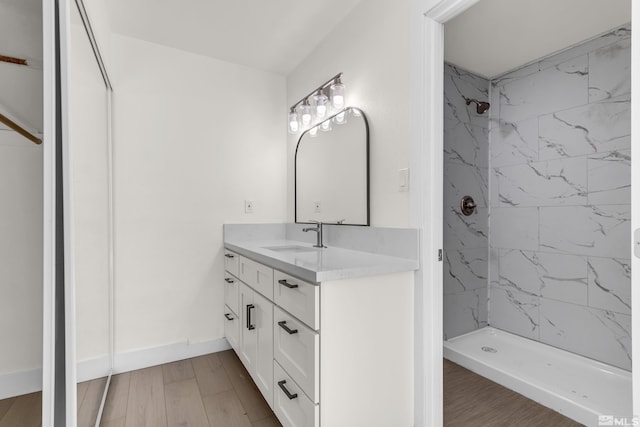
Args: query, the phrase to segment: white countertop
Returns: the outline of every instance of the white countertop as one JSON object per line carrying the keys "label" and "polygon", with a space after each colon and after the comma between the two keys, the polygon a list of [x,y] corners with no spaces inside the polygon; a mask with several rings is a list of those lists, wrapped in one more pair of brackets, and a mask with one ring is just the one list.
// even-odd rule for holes
{"label": "white countertop", "polygon": [[[420,266],[417,260],[401,258],[335,247],[321,248],[313,248],[311,243],[288,240],[260,240],[240,241],[228,240],[223,243],[226,248],[248,258],[304,280],[315,283],[328,281],[412,271],[417,270]],[[289,251],[278,251],[276,248],[295,247]]]}

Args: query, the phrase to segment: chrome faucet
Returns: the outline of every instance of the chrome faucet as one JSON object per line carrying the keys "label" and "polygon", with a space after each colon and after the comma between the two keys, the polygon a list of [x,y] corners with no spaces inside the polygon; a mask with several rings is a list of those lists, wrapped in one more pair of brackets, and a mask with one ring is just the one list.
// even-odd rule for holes
{"label": "chrome faucet", "polygon": [[323,245],[323,223],[321,222],[310,220],[310,222],[317,224],[316,227],[312,227],[304,228],[302,230],[303,232],[307,232],[312,231],[317,233],[317,243],[312,246],[319,248],[325,248],[327,247]]}

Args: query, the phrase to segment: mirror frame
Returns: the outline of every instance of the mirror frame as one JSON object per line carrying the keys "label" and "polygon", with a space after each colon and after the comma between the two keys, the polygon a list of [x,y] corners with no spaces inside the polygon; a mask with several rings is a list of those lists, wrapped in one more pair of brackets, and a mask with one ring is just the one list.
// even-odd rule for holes
{"label": "mirror frame", "polygon": [[[325,224],[338,225],[361,226],[370,226],[371,220],[370,221],[371,211],[370,206],[371,202],[370,197],[370,133],[368,120],[364,112],[359,108],[351,106],[347,106],[341,110],[325,119],[324,121],[331,120],[336,116],[343,112],[350,110],[357,110],[360,114],[363,120],[365,128],[365,146],[366,186],[366,224],[332,223],[327,223]],[[310,224],[310,222],[298,221],[297,199],[298,175],[297,156],[303,138],[313,127],[304,131],[300,136],[297,143],[294,158],[294,223],[301,224]]]}

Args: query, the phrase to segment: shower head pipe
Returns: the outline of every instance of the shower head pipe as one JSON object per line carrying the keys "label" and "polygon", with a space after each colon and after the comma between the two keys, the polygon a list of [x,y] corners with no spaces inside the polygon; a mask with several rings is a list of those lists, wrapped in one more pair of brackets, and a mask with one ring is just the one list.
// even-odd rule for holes
{"label": "shower head pipe", "polygon": [[490,106],[490,102],[477,101],[479,100],[467,98],[463,96],[466,102],[466,105],[470,105],[472,102],[476,104],[476,111],[478,114],[482,114],[489,110]]}

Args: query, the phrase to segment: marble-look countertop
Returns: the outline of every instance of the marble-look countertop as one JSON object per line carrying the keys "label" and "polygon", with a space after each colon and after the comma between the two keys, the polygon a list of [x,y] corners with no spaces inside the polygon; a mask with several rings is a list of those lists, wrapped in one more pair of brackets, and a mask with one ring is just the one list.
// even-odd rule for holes
{"label": "marble-look countertop", "polygon": [[[225,248],[248,258],[309,282],[316,283],[328,281],[412,271],[420,268],[417,260],[401,258],[336,247],[314,248],[311,243],[289,240],[265,240],[235,241],[224,241]],[[276,251],[267,248],[300,246],[306,251],[297,253]]]}

